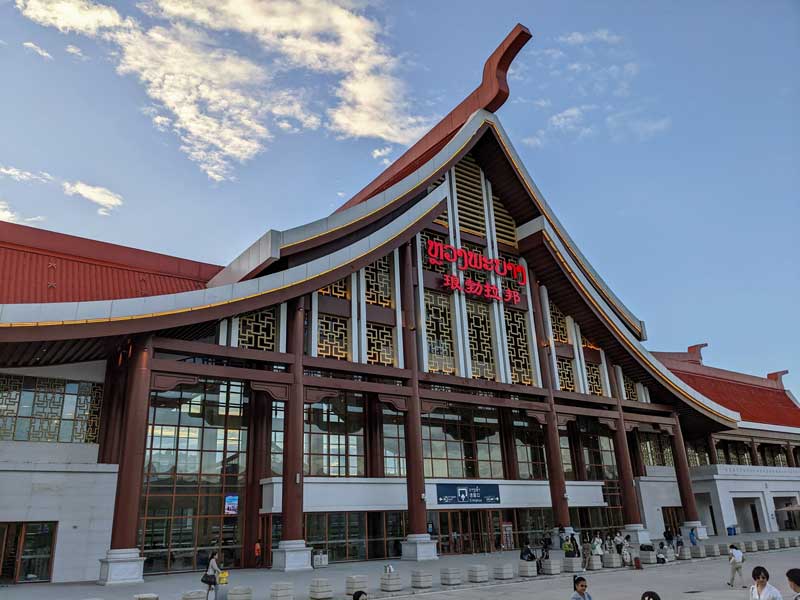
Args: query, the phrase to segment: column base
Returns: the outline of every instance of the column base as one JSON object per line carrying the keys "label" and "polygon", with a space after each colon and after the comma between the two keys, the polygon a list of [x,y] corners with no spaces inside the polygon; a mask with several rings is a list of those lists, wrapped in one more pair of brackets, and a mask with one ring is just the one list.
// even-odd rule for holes
{"label": "column base", "polygon": [[312,549],[306,546],[305,540],[292,540],[288,541],[280,541],[277,549],[273,551],[272,560],[272,570],[284,572],[295,571],[303,571],[312,569],[311,556]]}
{"label": "column base", "polygon": [[409,534],[406,541],[401,542],[402,554],[402,560],[415,561],[437,560],[438,558],[436,546],[436,542],[432,540],[430,534]]}
{"label": "column base", "polygon": [[100,559],[100,574],[97,583],[101,585],[134,584],[144,582],[143,577],[143,565],[146,559],[141,557],[138,548],[132,549],[108,549],[106,558]]}
{"label": "column base", "polygon": [[[562,546],[562,542],[560,534],[559,528],[553,528],[551,531],[551,535],[552,549],[557,550],[561,550]],[[564,533],[569,540],[570,535],[575,533],[574,527],[569,526],[564,528]]]}
{"label": "column base", "polygon": [[708,538],[707,528],[699,521],[687,521],[682,524],[681,528],[683,535],[684,543],[689,543],[689,534],[692,528],[694,528],[696,532],[698,541],[699,540]]}
{"label": "column base", "polygon": [[632,544],[642,545],[643,544],[651,544],[651,538],[648,530],[641,524],[625,524],[622,534],[623,536],[630,535]]}

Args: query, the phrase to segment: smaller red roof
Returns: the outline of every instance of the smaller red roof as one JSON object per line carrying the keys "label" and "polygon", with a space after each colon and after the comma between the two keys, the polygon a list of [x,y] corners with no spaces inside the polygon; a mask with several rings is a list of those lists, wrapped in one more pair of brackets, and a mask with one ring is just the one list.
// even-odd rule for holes
{"label": "smaller red roof", "polygon": [[699,347],[693,346],[686,352],[653,352],[654,356],[684,382],[705,396],[725,407],[740,413],[742,421],[774,425],[800,428],[800,408],[784,388],[780,378],[764,378],[703,365]]}
{"label": "smaller red roof", "polygon": [[203,289],[207,282],[223,267],[176,257],[0,221],[0,304],[90,301],[150,296]]}

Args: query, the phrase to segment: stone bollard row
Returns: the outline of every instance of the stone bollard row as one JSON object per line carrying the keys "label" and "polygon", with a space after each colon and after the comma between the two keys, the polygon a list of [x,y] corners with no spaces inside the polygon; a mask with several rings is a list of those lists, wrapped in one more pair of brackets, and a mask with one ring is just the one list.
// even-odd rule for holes
{"label": "stone bollard row", "polygon": [[519,576],[525,578],[534,577],[538,575],[536,562],[532,561],[519,561]]}
{"label": "stone bollard row", "polygon": [[488,568],[484,565],[470,565],[467,572],[468,578],[469,583],[480,583],[487,582],[489,578],[488,575]]}
{"label": "stone bollard row", "polygon": [[511,564],[503,564],[494,566],[493,573],[493,578],[496,580],[509,580],[514,578],[513,568]]}
{"label": "stone bollard row", "polygon": [[547,559],[542,561],[542,569],[544,574],[549,575],[556,575],[562,573],[562,564],[560,559]]}
{"label": "stone bollard row", "polygon": [[445,567],[440,569],[440,581],[443,586],[453,586],[462,584],[462,573],[459,568],[451,567]]}
{"label": "stone bollard row", "polygon": [[293,593],[293,583],[289,582],[275,582],[271,586],[270,600],[293,600],[294,596]]}
{"label": "stone bollard row", "polygon": [[413,589],[429,589],[433,587],[433,575],[432,573],[420,570],[412,570],[411,584]]}
{"label": "stone bollard row", "polygon": [[368,587],[368,579],[366,575],[351,575],[346,577],[346,595],[352,598],[353,594],[357,591],[367,591]]}
{"label": "stone bollard row", "polygon": [[310,600],[331,600],[333,597],[333,591],[332,586],[329,580],[325,578],[313,578],[309,590],[309,596]]}

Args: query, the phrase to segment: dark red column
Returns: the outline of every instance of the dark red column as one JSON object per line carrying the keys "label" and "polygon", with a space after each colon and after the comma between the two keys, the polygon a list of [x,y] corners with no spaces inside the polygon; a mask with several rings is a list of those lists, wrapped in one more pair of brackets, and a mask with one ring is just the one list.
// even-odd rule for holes
{"label": "dark red column", "polygon": [[294,356],[294,363],[292,367],[293,380],[289,400],[285,405],[283,482],[282,489],[282,541],[303,540],[303,450],[304,404],[303,366],[304,346],[305,299],[301,297],[291,302],[289,314],[290,323],[287,341],[288,349]]}
{"label": "dark red column", "polygon": [[[249,410],[246,485],[244,506],[245,518],[243,537],[243,566],[247,568],[256,567],[255,544],[260,539],[260,511],[262,503],[262,486],[260,482],[265,475],[267,451],[269,440],[269,425],[268,420],[271,399],[264,391],[253,391],[249,403]],[[265,540],[261,537],[262,555],[266,548]]]}
{"label": "dark red column", "polygon": [[126,391],[124,399],[125,407],[122,429],[124,443],[120,445],[119,469],[111,541],[111,549],[131,549],[137,547],[137,531],[142,491],[143,471],[146,443],[150,385],[150,362],[152,358],[152,340],[148,338],[134,344],[129,364]]}
{"label": "dark red column", "polygon": [[637,494],[635,487],[633,470],[625,426],[624,416],[620,409],[620,415],[616,423],[615,439],[614,443],[616,460],[619,473],[619,481],[621,490],[624,524],[629,525],[642,523]]}
{"label": "dark red column", "polygon": [[566,527],[570,526],[569,510],[566,489],[566,482],[561,457],[559,440],[558,423],[553,392],[553,376],[550,357],[550,347],[543,325],[543,311],[540,297],[539,284],[536,280],[531,287],[535,322],[536,335],[542,380],[542,387],[546,389],[549,408],[545,430],[545,441],[552,508],[556,525]]}
{"label": "dark red column", "polygon": [[415,305],[413,279],[413,260],[411,244],[406,242],[400,250],[404,358],[405,366],[411,373],[408,383],[412,394],[407,398],[406,427],[406,486],[407,490],[409,535],[418,535],[427,534],[426,503],[424,498],[425,486],[422,442],[421,403],[419,389],[419,375]]}
{"label": "dark red column", "polygon": [[693,491],[688,460],[680,424],[679,418],[675,415],[674,437],[673,438],[675,447],[674,456],[677,481],[682,505],[685,517],[687,521],[700,521],[699,516]]}

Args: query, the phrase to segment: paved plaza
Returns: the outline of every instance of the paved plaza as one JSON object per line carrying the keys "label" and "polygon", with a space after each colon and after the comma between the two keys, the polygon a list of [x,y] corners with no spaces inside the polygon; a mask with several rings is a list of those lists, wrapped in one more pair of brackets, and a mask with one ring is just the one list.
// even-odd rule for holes
{"label": "paved plaza", "polygon": [[[747,591],[741,588],[732,591],[725,583],[728,576],[727,557],[715,557],[647,567],[639,571],[628,569],[610,569],[586,574],[594,600],[639,600],[642,592],[648,590],[657,591],[663,600],[691,599],[710,600],[734,600],[747,598]],[[487,555],[449,556],[430,563],[414,563],[392,562],[407,588],[393,597],[410,595],[410,574],[412,569],[425,569],[434,573],[434,590],[425,594],[436,600],[481,600],[503,596],[505,600],[567,600],[572,592],[572,574],[515,581],[507,584],[467,584],[454,589],[441,589],[438,573],[441,567],[459,567],[464,571],[472,564],[484,564],[490,567],[497,564],[510,563],[517,567],[517,552],[506,552]],[[0,588],[0,600],[131,600],[136,593],[157,593],[161,600],[179,600],[182,592],[201,588],[199,572],[147,577],[144,584],[104,587],[90,583],[76,584],[31,584]],[[236,570],[231,572],[231,585],[252,586],[255,600],[268,600],[271,583],[289,581],[294,583],[295,597],[301,600],[308,598],[307,590],[312,578],[325,577],[332,582],[335,599],[343,600],[345,577],[351,574],[368,575],[370,584],[370,598],[391,596],[377,591],[380,574],[386,563],[380,561],[345,563],[310,572],[289,574],[261,570]],[[745,565],[745,576],[756,565],[764,565],[772,575],[771,581],[783,593],[785,600],[791,598],[784,575],[789,568],[800,567],[800,548],[748,553]]]}

